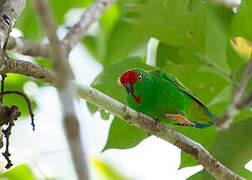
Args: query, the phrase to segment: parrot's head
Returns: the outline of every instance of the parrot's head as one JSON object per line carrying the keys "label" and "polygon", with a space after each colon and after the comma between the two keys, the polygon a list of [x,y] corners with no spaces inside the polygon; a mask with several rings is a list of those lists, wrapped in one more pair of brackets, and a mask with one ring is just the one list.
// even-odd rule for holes
{"label": "parrot's head", "polygon": [[120,82],[123,87],[125,87],[126,90],[128,95],[132,95],[135,100],[137,104],[141,104],[142,100],[141,94],[143,86],[142,85],[146,83],[144,81],[148,78],[145,78],[148,72],[144,70],[135,68],[134,69],[128,70],[123,73],[120,78]]}

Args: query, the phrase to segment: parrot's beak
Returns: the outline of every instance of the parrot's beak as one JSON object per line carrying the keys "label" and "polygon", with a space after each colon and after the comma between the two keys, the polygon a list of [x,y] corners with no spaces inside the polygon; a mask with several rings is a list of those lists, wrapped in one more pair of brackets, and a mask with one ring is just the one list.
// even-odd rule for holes
{"label": "parrot's beak", "polygon": [[133,94],[134,92],[133,86],[129,84],[125,84],[127,85],[125,87],[128,94],[129,96],[129,94]]}

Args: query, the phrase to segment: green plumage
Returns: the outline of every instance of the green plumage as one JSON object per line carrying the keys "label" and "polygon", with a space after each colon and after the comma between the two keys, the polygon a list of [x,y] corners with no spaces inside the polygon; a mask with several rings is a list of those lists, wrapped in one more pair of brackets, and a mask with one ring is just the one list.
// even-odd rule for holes
{"label": "green plumage", "polygon": [[140,97],[141,103],[137,103],[132,94],[127,94],[127,101],[129,106],[138,111],[150,116],[154,118],[158,118],[161,123],[169,124],[173,124],[177,121],[165,118],[165,114],[169,113],[176,114],[180,114],[188,119],[189,121],[194,123],[196,128],[204,128],[209,126],[213,124],[215,117],[202,102],[201,102],[184,87],[182,83],[178,81],[175,77],[170,74],[160,71],[147,71],[140,69],[132,69],[129,71],[134,71],[137,73],[138,77],[141,76],[141,79],[136,81],[132,86],[134,90],[134,94],[136,97]]}

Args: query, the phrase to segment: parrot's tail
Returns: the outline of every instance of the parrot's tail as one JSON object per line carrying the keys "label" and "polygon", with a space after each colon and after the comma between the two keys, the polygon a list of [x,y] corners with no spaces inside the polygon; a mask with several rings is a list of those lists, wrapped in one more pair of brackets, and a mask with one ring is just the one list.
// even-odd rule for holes
{"label": "parrot's tail", "polygon": [[[215,122],[216,118],[216,116],[211,112],[210,111],[207,107],[203,107],[204,110],[211,119]],[[211,126],[213,124],[209,125]],[[212,123],[213,123],[212,121],[211,124]],[[210,122],[209,122],[209,123],[210,123]]]}
{"label": "parrot's tail", "polygon": [[209,124],[201,124],[197,123],[193,126],[196,128],[200,128],[201,129],[206,128],[213,125],[215,123],[213,122],[209,122]]}

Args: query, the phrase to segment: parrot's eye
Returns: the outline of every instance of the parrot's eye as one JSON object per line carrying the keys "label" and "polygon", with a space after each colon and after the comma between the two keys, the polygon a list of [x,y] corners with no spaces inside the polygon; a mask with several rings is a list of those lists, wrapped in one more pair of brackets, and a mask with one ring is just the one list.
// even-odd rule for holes
{"label": "parrot's eye", "polygon": [[138,81],[141,81],[142,80],[142,76],[140,74],[138,77]]}

